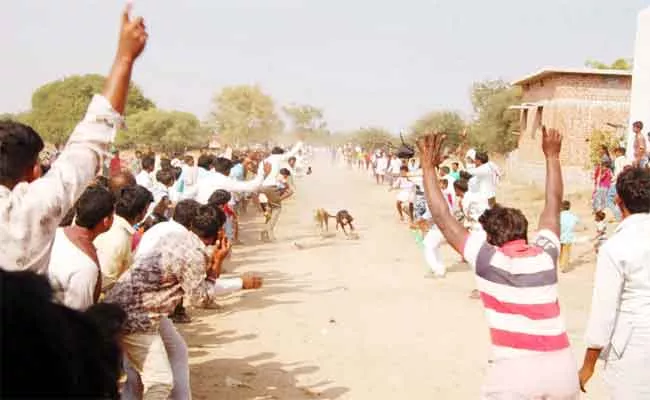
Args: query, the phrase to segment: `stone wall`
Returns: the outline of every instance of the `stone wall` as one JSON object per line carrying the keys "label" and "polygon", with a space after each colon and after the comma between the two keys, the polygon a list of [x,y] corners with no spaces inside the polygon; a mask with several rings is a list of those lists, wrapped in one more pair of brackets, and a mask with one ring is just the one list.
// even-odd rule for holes
{"label": "stone wall", "polygon": [[518,149],[509,157],[508,169],[512,168],[514,172],[519,171],[523,183],[543,182],[544,172],[544,159],[541,149],[541,125],[559,129],[564,137],[561,159],[564,169],[567,186],[587,187],[591,185],[589,158],[589,139],[594,130],[612,130],[606,123],[626,124],[629,112],[629,102],[631,77],[590,75],[560,74],[524,86],[522,95],[524,103],[534,103],[542,108],[533,107],[521,111],[522,121]]}

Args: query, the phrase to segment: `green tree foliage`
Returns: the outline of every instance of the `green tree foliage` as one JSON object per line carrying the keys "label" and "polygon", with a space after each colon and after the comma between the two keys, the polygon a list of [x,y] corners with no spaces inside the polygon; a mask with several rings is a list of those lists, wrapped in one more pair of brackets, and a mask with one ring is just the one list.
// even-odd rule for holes
{"label": "green tree foliage", "polygon": [[[95,74],[76,75],[48,83],[37,89],[32,96],[31,111],[24,117],[24,121],[28,123],[48,141],[53,143],[64,142],[77,124],[83,117],[93,95],[101,92],[105,81],[105,77]],[[132,84],[128,94],[126,109],[126,116],[155,107],[154,103],[143,95],[141,91],[136,85]]]}
{"label": "green tree foliage", "polygon": [[385,129],[376,127],[369,127],[367,128],[362,128],[347,135],[347,141],[358,145],[368,150],[372,150],[376,148],[383,147],[390,145],[394,145],[398,142],[398,138]]}
{"label": "green tree foliage", "polygon": [[127,117],[127,130],[120,131],[117,137],[117,146],[147,145],[166,150],[181,151],[188,147],[201,147],[208,144],[210,136],[210,131],[201,125],[196,116],[190,113],[178,111],[169,111],[153,108]]}
{"label": "green tree foliage", "polygon": [[489,80],[487,81],[477,82],[473,85],[471,93],[471,100],[475,114],[475,119],[469,129],[468,140],[471,145],[482,150],[504,154],[511,151],[517,147],[517,136],[512,133],[518,130],[519,122],[519,111],[508,108],[521,102],[521,92],[518,87],[514,87],[501,80]]}
{"label": "green tree foliage", "polygon": [[414,123],[411,129],[410,139],[414,141],[419,137],[427,133],[440,132],[444,132],[448,137],[447,142],[449,145],[454,146],[460,142],[460,136],[465,128],[465,122],[457,112],[451,111],[433,111],[423,116]]}
{"label": "green tree foliage", "polygon": [[212,120],[219,135],[221,142],[237,146],[248,143],[264,143],[283,131],[283,124],[276,113],[274,101],[257,86],[242,85],[226,87],[213,98]]}
{"label": "green tree foliage", "polygon": [[292,105],[283,107],[283,111],[290,121],[293,129],[293,133],[297,138],[313,143],[320,144],[329,142],[330,136],[326,121],[324,119],[324,114],[321,109],[308,105]]}
{"label": "green tree foliage", "polygon": [[620,146],[620,139],[616,133],[610,131],[598,130],[594,130],[591,134],[589,141],[590,153],[590,167],[600,163],[601,159],[600,151],[602,146],[606,146],[611,155],[614,149]]}
{"label": "green tree foliage", "polygon": [[600,61],[594,60],[587,60],[584,65],[590,68],[601,69],[628,70],[632,70],[633,66],[633,61],[630,59],[620,58],[615,60],[610,64],[604,63]]}

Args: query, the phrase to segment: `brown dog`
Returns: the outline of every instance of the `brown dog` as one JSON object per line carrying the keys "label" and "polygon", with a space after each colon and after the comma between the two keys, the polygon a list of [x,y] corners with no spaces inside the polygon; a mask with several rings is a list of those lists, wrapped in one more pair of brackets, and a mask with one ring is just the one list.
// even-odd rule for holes
{"label": "brown dog", "polygon": [[334,216],[330,215],[325,209],[321,208],[315,210],[315,214],[314,218],[317,225],[322,233],[327,232],[329,228],[328,224],[329,218],[334,218]]}
{"label": "brown dog", "polygon": [[354,219],[351,215],[347,210],[341,210],[335,215],[336,221],[336,227],[338,231],[339,225],[347,237],[350,237],[346,229],[346,224],[350,229],[350,234],[354,234],[354,228],[352,224]]}
{"label": "brown dog", "polygon": [[[316,209],[314,218],[317,225],[323,233],[329,231],[329,219],[333,217],[336,221],[336,229],[339,230],[339,226],[348,238],[350,234],[354,234],[354,228],[352,222],[355,220],[347,210],[340,210],[334,215],[329,214],[325,209],[321,208]],[[346,225],[350,229],[350,233],[346,228]]]}

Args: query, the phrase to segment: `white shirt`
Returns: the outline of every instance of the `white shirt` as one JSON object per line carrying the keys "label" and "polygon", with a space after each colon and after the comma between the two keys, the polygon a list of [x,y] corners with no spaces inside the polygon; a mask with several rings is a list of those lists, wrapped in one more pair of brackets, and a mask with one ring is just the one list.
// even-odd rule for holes
{"label": "white shirt", "polygon": [[630,160],[626,157],[624,156],[620,156],[615,159],[614,164],[614,175],[615,179],[617,178],[619,174],[623,171],[625,167],[631,165],[631,164]]}
{"label": "white shirt", "polygon": [[377,172],[386,172],[386,171],[388,168],[389,163],[389,159],[386,157],[381,157],[377,159],[376,168]]}
{"label": "white shirt", "polygon": [[632,214],[621,222],[614,233],[599,249],[594,285],[591,312],[586,333],[586,345],[590,348],[605,348],[610,345],[621,354],[634,326],[650,327],[650,214]]}
{"label": "white shirt", "polygon": [[399,158],[395,158],[390,160],[389,169],[390,173],[395,174],[399,174],[402,166],[402,162]]}
{"label": "white shirt", "polygon": [[107,144],[114,139],[116,130],[121,122],[121,116],[112,109],[110,102],[104,97],[96,95],[92,99],[85,116],[72,133],[65,148],[58,157],[47,174],[31,183],[21,182],[11,190],[0,184],[0,267],[10,271],[27,270],[43,274],[47,272],[52,244],[56,230],[60,222],[96,175],[100,157],[104,154]]}
{"label": "white shirt", "polygon": [[473,177],[472,179],[476,178],[475,183],[478,190],[481,194],[487,198],[496,197],[496,172],[489,162],[476,167],[468,169],[468,171]]}
{"label": "white shirt", "polygon": [[93,260],[67,238],[61,227],[56,232],[49,265],[48,274],[57,299],[66,306],[78,310],[83,311],[94,304],[94,293],[99,273],[97,266]]}
{"label": "white shirt", "polygon": [[154,186],[154,181],[150,173],[144,170],[142,170],[136,177],[136,183],[139,185],[144,187],[151,192],[153,192]]}
{"label": "white shirt", "polygon": [[102,275],[102,290],[109,289],[116,282],[120,275],[130,267],[133,261],[132,254],[132,239],[136,229],[125,219],[115,214],[113,223],[110,229],[96,238],[93,243],[96,247]]}
{"label": "white shirt", "polygon": [[263,186],[275,186],[277,182],[276,183],[276,178],[279,174],[283,164],[285,162],[290,158],[294,156],[299,152],[303,145],[303,142],[299,142],[290,150],[282,154],[273,154],[268,157],[259,165],[258,170],[258,175],[263,175],[264,163],[269,163],[271,166],[271,170],[267,178],[263,182]]}
{"label": "white shirt", "polygon": [[461,206],[464,214],[470,220],[466,222],[466,227],[472,229],[480,230],[481,226],[478,222],[479,217],[489,208],[487,198],[480,193],[477,193],[468,191],[465,194],[461,202]]}
{"label": "white shirt", "polygon": [[254,192],[261,188],[264,178],[263,174],[259,174],[255,179],[248,181],[239,181],[217,172],[214,172],[199,181],[197,185],[197,192],[195,200],[206,205],[210,197],[216,190],[225,190],[232,193],[235,192]]}

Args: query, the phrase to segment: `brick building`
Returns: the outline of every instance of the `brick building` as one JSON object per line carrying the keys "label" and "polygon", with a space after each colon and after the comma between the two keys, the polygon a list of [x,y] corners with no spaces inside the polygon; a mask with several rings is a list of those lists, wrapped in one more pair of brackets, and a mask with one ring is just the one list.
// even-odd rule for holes
{"label": "brick building", "polygon": [[564,139],[561,159],[568,190],[575,190],[591,184],[589,158],[589,139],[593,130],[607,130],[621,134],[625,133],[624,126],[628,124],[632,75],[630,71],[587,69],[566,69],[546,68],[512,83],[522,88],[522,104],[512,107],[520,110],[519,148],[510,154],[507,169],[518,172],[509,176],[527,183],[542,183],[545,169],[543,155],[541,151],[541,125],[559,129],[563,133]]}

